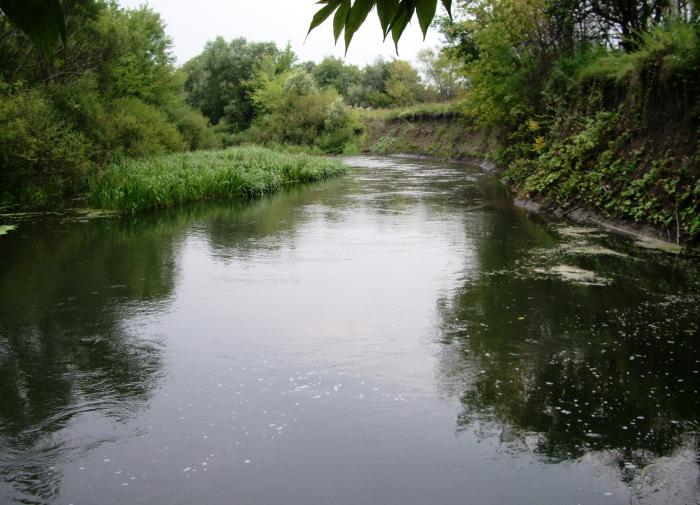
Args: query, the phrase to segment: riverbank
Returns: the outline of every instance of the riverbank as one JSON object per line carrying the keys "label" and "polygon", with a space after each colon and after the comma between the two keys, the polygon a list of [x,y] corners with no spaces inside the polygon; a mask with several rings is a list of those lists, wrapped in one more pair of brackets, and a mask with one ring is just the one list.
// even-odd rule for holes
{"label": "riverbank", "polygon": [[439,109],[435,113],[427,109],[422,111],[365,111],[361,116],[365,129],[365,134],[363,150],[375,154],[410,154],[425,155],[447,160],[462,161],[493,159],[494,153],[507,141],[497,129],[487,130],[475,128],[455,109],[451,112]]}
{"label": "riverbank", "polygon": [[[696,246],[700,237],[700,181],[698,177],[697,156],[690,142],[680,143],[679,136],[651,134],[647,131],[628,132],[616,144],[608,140],[612,133],[604,134],[601,123],[614,121],[616,117],[598,117],[598,121],[590,121],[558,143],[542,147],[540,153],[528,159],[521,152],[522,146],[512,146],[512,138],[501,130],[476,128],[460,113],[404,114],[397,111],[391,114],[364,114],[365,131],[364,151],[378,154],[402,154],[425,155],[447,160],[475,163],[488,171],[498,173],[520,206],[531,210],[598,225],[635,235],[643,235],[678,245]],[[675,151],[670,151],[670,143],[675,144]]]}
{"label": "riverbank", "polygon": [[89,201],[92,207],[126,213],[133,213],[148,209],[170,207],[178,204],[216,197],[238,197],[247,198],[275,192],[290,184],[317,181],[342,174],[347,169],[339,160],[325,157],[281,152],[261,147],[245,146],[216,150],[173,154],[142,159],[132,159],[113,164],[90,181]]}

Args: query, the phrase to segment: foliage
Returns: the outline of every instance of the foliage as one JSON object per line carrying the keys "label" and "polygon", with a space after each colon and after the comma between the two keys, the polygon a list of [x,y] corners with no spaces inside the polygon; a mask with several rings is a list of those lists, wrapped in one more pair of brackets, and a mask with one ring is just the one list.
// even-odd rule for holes
{"label": "foliage", "polygon": [[105,171],[91,180],[90,201],[94,206],[126,213],[133,213],[147,209],[167,207],[206,198],[221,197],[254,197],[274,192],[289,184],[314,181],[342,174],[346,168],[340,161],[301,154],[289,154],[258,147],[241,147],[215,151],[202,151],[195,153],[177,154],[133,160],[127,160],[113,164]]}
{"label": "foliage", "polygon": [[302,145],[315,146],[325,152],[334,153],[341,153],[354,137],[357,127],[355,120],[345,105],[341,96],[332,87],[320,89],[311,74],[301,68],[278,75],[263,72],[250,84],[253,90],[252,99],[257,111],[257,115],[250,128],[241,136],[244,140],[257,143]]}
{"label": "foliage", "polygon": [[[677,241],[696,241],[700,236],[700,209],[697,198],[700,176],[700,158],[696,141],[700,114],[697,91],[700,84],[697,71],[700,66],[699,50],[695,32],[686,25],[659,25],[643,36],[644,46],[632,53],[603,51],[587,48],[562,60],[557,67],[574,70],[566,82],[555,75],[556,83],[547,93],[554,120],[535,129],[523,128],[514,136],[520,140],[512,150],[513,161],[506,174],[525,195],[547,199],[565,208],[574,205],[588,205],[610,216],[652,225],[666,231],[669,239]],[[539,148],[526,150],[528,143],[539,142]]]}
{"label": "foliage", "polygon": [[249,126],[254,116],[254,110],[249,82],[259,71],[263,64],[271,65],[274,75],[289,70],[295,58],[289,48],[280,51],[273,42],[249,42],[243,38],[234,39],[229,44],[221,37],[217,37],[214,41],[208,42],[203,52],[185,64],[184,69],[186,76],[185,88],[189,103],[204,114],[214,125],[224,120],[230,132],[242,131]]}
{"label": "foliage", "polygon": [[109,52],[109,57],[101,59],[98,69],[102,88],[113,98],[136,97],[148,103],[160,105],[171,96],[177,93],[181,87],[178,76],[174,71],[173,64],[174,59],[169,50],[172,43],[170,38],[166,35],[164,25],[159,14],[146,7],[129,10],[120,9],[114,4],[110,4],[100,15],[97,22],[97,36],[100,40],[101,50]]}
{"label": "foliage", "polygon": [[454,99],[463,95],[464,86],[465,82],[458,70],[459,66],[446,52],[442,51],[436,54],[434,50],[425,48],[418,52],[417,58],[423,67],[422,71],[431,87],[438,99],[446,101]]}
{"label": "foliage", "polygon": [[66,31],[65,20],[58,0],[0,0],[0,11],[15,25],[28,36],[44,56],[50,56],[59,38],[65,43],[66,39]]}
{"label": "foliage", "polygon": [[[372,9],[376,8],[384,39],[390,32],[396,45],[404,30],[416,13],[424,37],[433,20],[437,7],[437,0],[354,0],[351,5],[351,0],[322,0],[318,3],[323,4],[312,20],[309,28],[309,32],[322,23],[334,13],[333,23],[334,35],[336,42],[343,31],[344,33],[346,51],[355,33],[364,22]],[[450,14],[452,0],[441,0],[442,4]]]}
{"label": "foliage", "polygon": [[185,103],[184,100],[175,100],[170,103],[164,105],[163,110],[169,121],[175,126],[185,142],[188,148],[194,150],[215,148],[220,146],[221,141],[209,124],[208,119]]}
{"label": "foliage", "polygon": [[87,186],[87,177],[115,157],[138,156],[216,146],[218,140],[202,115],[187,106],[182,91],[184,78],[174,67],[168,39],[160,16],[148,8],[122,9],[113,2],[95,2],[91,0],[65,0],[62,4],[64,10],[67,36],[62,50],[49,57],[34,49],[28,37],[9,23],[7,17],[0,16],[0,90],[3,113],[3,199],[9,203],[40,204],[55,197],[75,194]]}
{"label": "foliage", "polygon": [[116,142],[115,154],[119,155],[134,156],[146,156],[154,154],[163,154],[168,152],[185,150],[186,144],[174,124],[171,123],[163,112],[135,97],[116,99],[112,104],[113,109],[110,115],[115,134]]}
{"label": "foliage", "polygon": [[359,82],[362,74],[359,68],[354,65],[346,65],[340,58],[330,57],[324,57],[322,61],[314,66],[311,73],[319,86],[324,87],[331,86],[335,88],[337,92],[346,97],[348,96],[348,90],[350,86]]}
{"label": "foliage", "polygon": [[382,137],[372,146],[371,150],[375,153],[384,155],[393,153],[395,149],[395,145],[397,141],[396,137],[392,135],[387,135]]}
{"label": "foliage", "polygon": [[406,106],[416,102],[420,89],[420,79],[416,70],[407,62],[399,60],[395,60],[391,62],[389,70],[389,77],[386,83],[387,96],[391,97],[393,103],[399,106]]}
{"label": "foliage", "polygon": [[25,204],[42,205],[73,191],[81,189],[81,183],[90,166],[91,146],[86,136],[60,119],[45,92],[38,90],[20,90],[10,95],[0,96],[0,124],[4,125],[0,131],[0,189],[0,199],[5,203],[19,202]]}
{"label": "foliage", "polygon": [[563,208],[589,206],[608,215],[650,225],[666,230],[669,239],[695,241],[700,237],[700,220],[695,197],[700,173],[697,136],[700,129],[700,50],[697,8],[682,0],[642,0],[638,2],[585,0],[471,0],[461,4],[455,20],[442,19],[437,22],[447,44],[439,53],[455,65],[468,84],[461,114],[476,126],[502,129],[510,142],[498,155],[507,168],[506,177],[522,196],[550,201]]}
{"label": "foliage", "polygon": [[517,124],[522,118],[532,114],[537,105],[537,92],[543,75],[538,40],[546,37],[541,31],[546,24],[546,4],[544,0],[496,0],[493,5],[489,2],[476,4],[467,11],[473,18],[465,24],[478,48],[479,57],[465,63],[465,71],[469,84],[468,112],[480,123],[489,126],[500,124]]}

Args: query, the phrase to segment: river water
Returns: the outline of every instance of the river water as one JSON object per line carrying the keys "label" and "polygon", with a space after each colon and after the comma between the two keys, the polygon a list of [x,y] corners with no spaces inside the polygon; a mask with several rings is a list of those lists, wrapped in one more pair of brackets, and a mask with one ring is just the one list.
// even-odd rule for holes
{"label": "river water", "polygon": [[601,230],[534,216],[514,207],[502,185],[476,168],[417,159],[357,157],[346,160],[352,167],[348,176],[249,202],[210,202],[128,218],[70,215],[19,220],[17,228],[0,238],[0,503],[113,504],[366,504],[568,504],[697,503],[699,498],[698,434],[700,405],[700,270],[697,260],[663,253]]}

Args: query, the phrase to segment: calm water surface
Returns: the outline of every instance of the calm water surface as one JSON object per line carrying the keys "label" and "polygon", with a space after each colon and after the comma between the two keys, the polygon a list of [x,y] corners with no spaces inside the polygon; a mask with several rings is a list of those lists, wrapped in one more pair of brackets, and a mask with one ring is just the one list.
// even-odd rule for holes
{"label": "calm water surface", "polygon": [[547,222],[513,207],[502,186],[476,168],[413,159],[361,157],[347,160],[354,167],[348,176],[247,203],[208,203],[131,218],[60,217],[22,220],[17,229],[0,238],[0,503],[113,504],[397,504],[566,504],[697,503],[700,498],[698,437],[700,404],[700,271],[697,261],[642,248],[631,239],[563,222]]}

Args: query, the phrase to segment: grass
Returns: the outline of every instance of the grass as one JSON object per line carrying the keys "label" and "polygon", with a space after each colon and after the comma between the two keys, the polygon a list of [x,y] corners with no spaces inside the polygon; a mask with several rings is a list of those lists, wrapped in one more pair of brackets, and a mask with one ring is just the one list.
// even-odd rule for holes
{"label": "grass", "polygon": [[254,197],[278,191],[285,186],[295,183],[317,181],[342,174],[346,169],[340,160],[310,155],[286,153],[265,148],[245,146],[219,150],[174,154],[141,159],[132,159],[112,164],[102,173],[90,181],[90,202],[93,207],[111,210],[123,213],[135,213],[147,209],[162,208],[213,197]]}
{"label": "grass", "polygon": [[428,117],[433,116],[437,117],[455,115],[460,115],[460,102],[456,101],[451,102],[433,103],[421,103],[406,107],[391,108],[383,109],[357,110],[358,113],[362,119],[371,119],[388,120],[405,119],[409,120],[419,117]]}

